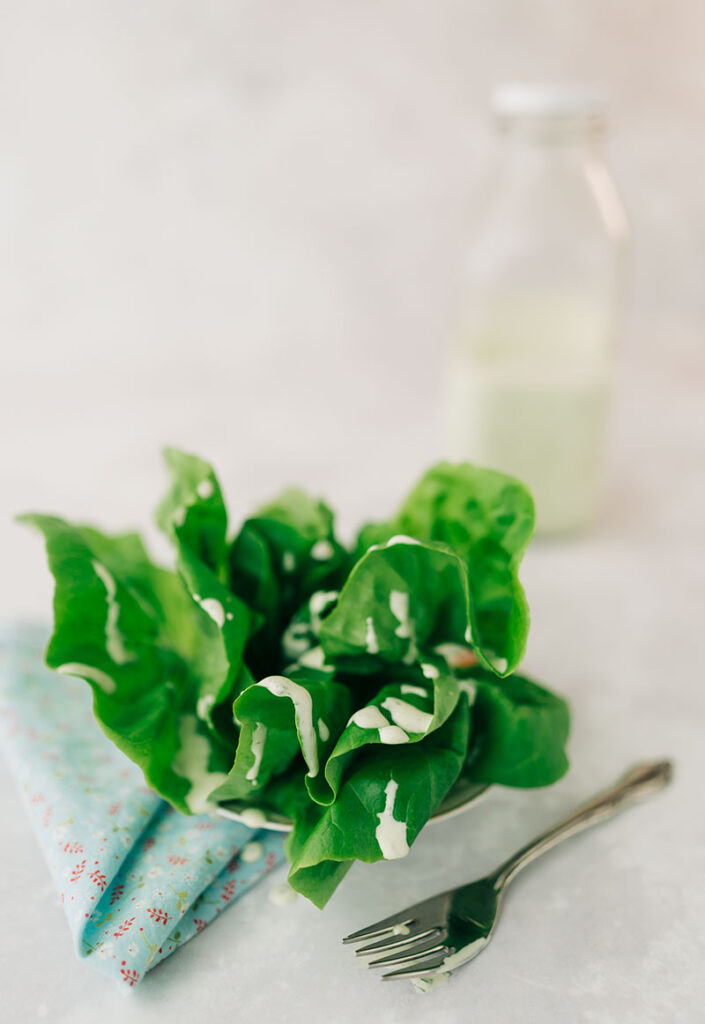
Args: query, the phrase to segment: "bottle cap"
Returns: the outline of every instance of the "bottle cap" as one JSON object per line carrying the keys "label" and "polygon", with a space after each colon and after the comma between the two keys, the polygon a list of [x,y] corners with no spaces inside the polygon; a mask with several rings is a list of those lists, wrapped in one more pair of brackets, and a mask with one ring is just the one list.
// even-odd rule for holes
{"label": "bottle cap", "polygon": [[528,118],[537,119],[602,119],[605,113],[606,97],[604,90],[600,86],[588,84],[568,83],[503,83],[496,88],[492,95],[492,108],[495,115],[502,119]]}

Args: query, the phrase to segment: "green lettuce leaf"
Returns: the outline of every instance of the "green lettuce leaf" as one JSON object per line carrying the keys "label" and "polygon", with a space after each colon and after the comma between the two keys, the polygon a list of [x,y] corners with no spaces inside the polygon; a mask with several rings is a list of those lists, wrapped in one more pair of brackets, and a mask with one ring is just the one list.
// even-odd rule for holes
{"label": "green lettuce leaf", "polygon": [[172,448],[167,448],[163,454],[172,478],[170,489],[157,510],[157,523],[166,535],[175,541],[179,549],[187,549],[220,577],[224,578],[226,553],[227,515],[219,483],[211,465],[197,457]]}
{"label": "green lettuce leaf", "polygon": [[232,702],[234,695],[254,681],[244,659],[245,647],[252,632],[260,625],[261,617],[227,587],[226,548],[227,517],[218,480],[212,467],[198,457],[172,449],[166,449],[165,459],[171,474],[171,485],[157,512],[157,522],[174,543],[177,557],[177,570],[187,591],[198,606],[215,624],[219,632],[221,649],[218,653],[218,670],[201,673],[198,700],[199,715],[216,735],[235,742],[236,736],[231,713],[222,704]]}
{"label": "green lettuce leaf", "polygon": [[533,529],[533,503],[525,487],[508,477],[468,465],[439,464],[424,475],[392,520],[363,527],[351,553],[336,539],[332,510],[300,489],[290,489],[256,511],[229,542],[224,498],[212,466],[195,456],[169,448],[165,454],[171,481],[156,518],[175,550],[174,572],[154,566],[137,534],[111,536],[46,515],[24,518],[43,533],[55,582],[54,629],[45,657],[50,668],[84,678],[93,689],[95,715],[107,735],[143,770],[147,783],[182,813],[198,813],[226,801],[288,817],[295,825],[286,843],[292,886],[322,907],[355,860],[372,861],[403,856],[453,785],[494,784],[526,787],[547,785],[567,769],[568,708],[562,699],[514,672],[524,650],[529,624],[528,607],[517,573]]}
{"label": "green lettuce leaf", "polygon": [[569,735],[570,717],[567,703],[559,696],[518,674],[499,680],[476,669],[473,673],[476,694],[473,711],[473,741],[463,773],[471,781],[525,788],[545,786],[553,783],[564,775],[568,767],[565,745]]}
{"label": "green lettuce leaf", "polygon": [[249,687],[235,701],[234,712],[241,729],[235,762],[228,777],[213,795],[219,801],[255,798],[265,789],[272,775],[283,774],[297,755],[301,755],[300,773],[311,780],[319,775],[351,711],[351,698],[348,689],[321,673],[314,675],[298,671],[288,676],[270,676]]}
{"label": "green lettuce leaf", "polygon": [[287,664],[281,648],[282,634],[301,605],[319,590],[327,591],[339,588],[349,567],[349,554],[335,538],[332,512],[324,503],[313,499],[300,489],[289,489],[246,521],[233,543],[229,557],[230,589],[261,615],[262,622],[249,643],[247,659],[256,678],[281,671]]}
{"label": "green lettuce leaf", "polygon": [[518,481],[501,473],[467,464],[440,463],[427,472],[408,496],[397,515],[390,523],[365,527],[358,540],[359,546],[374,538],[375,543],[385,542],[394,534],[405,534],[423,540],[442,542],[452,548],[466,564],[473,612],[473,644],[482,663],[502,676],[514,670],[524,654],[529,627],[528,604],[518,576],[519,566],[534,529],[534,505],[529,491]]}
{"label": "green lettuce leaf", "polygon": [[91,528],[73,526],[55,517],[32,515],[21,519],[44,533],[50,568],[55,578],[54,629],[46,654],[46,664],[58,672],[83,678],[93,687],[95,716],[105,732],[127,756],[141,767],[148,783],[185,814],[204,811],[210,790],[223,781],[232,763],[232,748],[210,730],[198,711],[199,690],[211,680],[219,680],[227,669],[216,624],[189,599],[178,577],[151,564],[138,538],[133,534],[111,538]]}
{"label": "green lettuce leaf", "polygon": [[435,670],[435,678],[429,680],[420,673],[414,682],[393,682],[382,686],[371,701],[351,716],[325,763],[325,770],[305,780],[312,799],[321,804],[329,805],[336,799],[343,779],[366,750],[377,745],[396,746],[408,743],[418,743],[445,723],[455,709],[461,692],[458,682],[452,674],[429,664],[426,668]]}
{"label": "green lettuce leaf", "polygon": [[290,847],[292,862],[289,881],[293,888],[307,897],[317,906],[323,907],[354,859],[369,862],[405,856],[416,837],[459,776],[467,748],[469,731],[469,705],[463,699],[443,726],[415,744],[395,747],[376,747],[358,761],[332,804],[296,823],[297,838]]}
{"label": "green lettuce leaf", "polygon": [[485,649],[478,638],[479,620],[466,564],[453,550],[442,544],[418,541],[408,536],[396,536],[384,546],[370,548],[352,570],[341,592],[335,608],[320,626],[320,640],[326,659],[353,672],[375,672],[384,664],[420,665],[448,647],[469,649],[472,642],[475,655],[487,666],[498,672],[494,651]]}

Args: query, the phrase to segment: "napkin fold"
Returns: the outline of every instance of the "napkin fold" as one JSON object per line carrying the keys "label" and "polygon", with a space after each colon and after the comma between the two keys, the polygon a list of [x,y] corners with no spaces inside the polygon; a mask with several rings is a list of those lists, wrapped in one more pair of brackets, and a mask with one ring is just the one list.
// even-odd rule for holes
{"label": "napkin fold", "polygon": [[0,741],[25,804],[68,919],[77,955],[126,986],[134,986],[156,965],[202,929],[283,859],[282,835],[211,817],[181,815],[145,786],[141,772],[103,735],[92,715],[90,690],[82,680],[59,676],[42,667],[47,630],[36,625],[0,630]]}

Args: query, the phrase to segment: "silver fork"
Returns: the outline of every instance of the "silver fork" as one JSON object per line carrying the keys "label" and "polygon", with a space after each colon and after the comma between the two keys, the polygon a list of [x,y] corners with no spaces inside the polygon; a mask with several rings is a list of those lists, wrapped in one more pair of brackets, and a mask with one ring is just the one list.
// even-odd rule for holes
{"label": "silver fork", "polygon": [[369,967],[394,967],[398,969],[382,975],[383,980],[423,978],[450,971],[471,961],[486,947],[492,936],[506,887],[523,867],[565,839],[595,824],[608,819],[631,802],[652,795],[666,786],[672,778],[672,765],[668,760],[635,766],[613,786],[580,807],[567,818],[522,848],[490,875],[467,885],[439,894],[345,937],[343,943],[352,943],[372,939],[376,940],[356,950],[358,956],[385,954],[368,962]]}

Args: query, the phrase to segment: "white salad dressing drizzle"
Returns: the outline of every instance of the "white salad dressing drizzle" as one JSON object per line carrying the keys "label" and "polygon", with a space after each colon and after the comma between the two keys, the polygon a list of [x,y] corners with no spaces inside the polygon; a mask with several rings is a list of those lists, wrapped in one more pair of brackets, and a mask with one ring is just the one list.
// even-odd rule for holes
{"label": "white salad dressing drizzle", "polygon": [[324,668],[325,660],[324,652],[321,646],[318,646],[308,649],[300,655],[298,659],[300,664],[310,668],[319,669]]}
{"label": "white salad dressing drizzle", "polygon": [[360,709],[354,713],[348,721],[348,725],[354,724],[363,729],[378,730],[380,742],[387,745],[396,745],[408,742],[408,736],[399,726],[390,724],[377,706],[370,705]]}
{"label": "white salad dressing drizzle", "polygon": [[339,595],[339,591],[318,591],[313,594],[309,600],[309,609],[311,617],[311,629],[317,635],[320,629],[321,623],[321,617],[330,605],[336,601]]}
{"label": "white salad dressing drizzle", "polygon": [[99,562],[93,559],[92,564],[93,568],[106,590],[107,614],[105,629],[106,643],[106,648],[111,660],[117,664],[123,664],[134,659],[134,655],[130,654],[125,647],[123,638],[118,626],[118,620],[120,612],[120,607],[116,599],[117,591],[117,586],[112,574]]}
{"label": "white salad dressing drizzle", "polygon": [[435,647],[435,652],[444,658],[450,667],[455,668],[468,668],[477,664],[477,657],[471,649],[462,645],[454,643],[444,643]]}
{"label": "white salad dressing drizzle", "polygon": [[506,673],[508,666],[508,662],[506,658],[492,656],[491,660],[497,672],[501,674]]}
{"label": "white salad dressing drizzle", "polygon": [[179,735],[181,745],[172,763],[173,771],[187,780],[190,784],[190,789],[185,799],[186,804],[193,813],[203,813],[211,809],[213,805],[208,800],[210,793],[227,779],[226,773],[210,771],[208,767],[211,746],[207,738],[198,732],[198,722],[195,715],[187,714],[181,717]]}
{"label": "white salad dressing drizzle", "polygon": [[379,729],[379,736],[380,742],[386,745],[397,745],[409,742],[409,737],[398,725],[388,725]]}
{"label": "white salad dressing drizzle", "polygon": [[282,648],[286,657],[292,661],[295,661],[311,647],[311,639],[309,626],[306,622],[292,623],[284,633],[282,639]]}
{"label": "white salad dressing drizzle", "polygon": [[261,809],[257,808],[246,808],[239,813],[239,819],[248,827],[253,828],[257,828],[267,823],[267,817]]}
{"label": "white salad dressing drizzle", "polygon": [[421,665],[421,669],[424,676],[429,679],[434,679],[439,677],[439,671],[437,667],[430,663],[424,663]]}
{"label": "white salad dressing drizzle", "polygon": [[381,712],[378,707],[371,705],[357,710],[349,719],[348,724],[354,724],[363,729],[382,729],[388,726],[389,722]]}
{"label": "white salad dressing drizzle", "polygon": [[330,736],[330,732],[325,722],[319,717],[317,724],[317,728],[319,736],[322,742],[326,742]]}
{"label": "white salad dressing drizzle", "polygon": [[476,684],[471,680],[459,680],[458,684],[460,691],[466,695],[468,703],[471,707],[474,703],[476,698]]}
{"label": "white salad dressing drizzle", "polygon": [[209,712],[215,701],[215,696],[211,694],[207,694],[200,697],[197,702],[197,707],[196,709],[198,718],[204,720],[208,720],[209,716]]}
{"label": "white salad dressing drizzle", "polygon": [[[400,693],[407,695],[415,695],[423,697],[428,697],[429,695],[427,691],[422,687],[409,684],[402,684],[400,688]],[[423,675],[426,675],[425,671]]]}
{"label": "white salad dressing drizzle", "polygon": [[213,481],[209,479],[204,479],[196,486],[196,493],[201,499],[206,500],[213,495],[215,490]]}
{"label": "white salad dressing drizzle", "polygon": [[381,706],[388,712],[393,722],[406,732],[417,733],[425,733],[428,729],[433,718],[432,714],[421,710],[409,703],[394,697],[388,697],[383,701]]}
{"label": "white salad dressing drizzle", "polygon": [[254,759],[253,763],[246,773],[246,779],[256,786],[261,763],[267,734],[267,728],[263,723],[259,722],[255,726],[252,738],[251,749]]}
{"label": "white salad dressing drizzle", "polygon": [[367,653],[374,655],[378,653],[379,647],[372,616],[366,617],[366,629],[365,644]]}
{"label": "white salad dressing drizzle", "polygon": [[94,667],[80,663],[66,663],[57,667],[56,671],[63,675],[77,676],[84,679],[96,683],[104,693],[113,693],[116,689],[116,684],[114,680],[103,671]]}
{"label": "white salad dressing drizzle", "polygon": [[420,993],[426,993],[448,982],[450,978],[450,972],[440,972],[427,977],[421,977],[412,979],[411,983],[415,990]]}
{"label": "white salad dressing drizzle", "polygon": [[399,626],[395,630],[395,635],[403,639],[409,639],[409,646],[407,652],[401,661],[406,664],[411,664],[416,660],[418,652],[416,645],[414,624],[409,613],[409,593],[401,591],[394,590],[390,591],[390,609],[399,622]]}
{"label": "white salad dressing drizzle", "polygon": [[418,539],[405,535],[394,535],[387,542],[372,544],[367,548],[367,552],[370,552],[380,550],[394,546],[403,544],[408,545],[420,545],[421,543]]}
{"label": "white salad dressing drizzle", "polygon": [[409,738],[404,730],[397,725],[390,725],[376,705],[368,705],[368,708],[362,708],[349,718],[347,722],[348,725],[356,725],[361,729],[379,729],[379,743],[385,743],[389,746],[409,742]]}
{"label": "white salad dressing drizzle", "polygon": [[222,604],[216,598],[206,598],[198,601],[200,606],[218,627],[222,629],[225,619],[225,612]]}
{"label": "white salad dressing drizzle", "polygon": [[379,823],[375,830],[375,836],[383,856],[387,860],[396,859],[406,856],[409,851],[406,835],[407,829],[406,822],[395,819],[393,815],[398,783],[391,778],[385,788],[385,805],[384,810],[376,815],[379,819]]}
{"label": "white salad dressing drizzle", "polygon": [[335,552],[333,545],[328,539],[321,539],[314,544],[310,551],[310,557],[317,561],[326,561],[331,559]]}
{"label": "white salad dressing drizzle", "polygon": [[483,936],[466,946],[456,953],[452,953],[444,959],[441,966],[445,971],[449,972],[466,963],[479,953],[489,941],[489,936]]}
{"label": "white salad dressing drizzle", "polygon": [[268,897],[269,901],[275,905],[280,906],[284,906],[292,904],[297,898],[297,894],[288,883],[283,883],[273,887],[270,891]]}
{"label": "white salad dressing drizzle", "polygon": [[311,695],[304,687],[283,676],[269,676],[256,684],[269,690],[276,697],[288,697],[293,703],[297,725],[301,740],[303,754],[309,768],[308,777],[315,777],[319,772],[317,742],[313,724],[313,703]]}
{"label": "white salad dressing drizzle", "polygon": [[245,844],[239,852],[238,858],[241,862],[246,864],[253,863],[260,859],[264,853],[264,847],[262,843],[257,841],[251,841]]}

